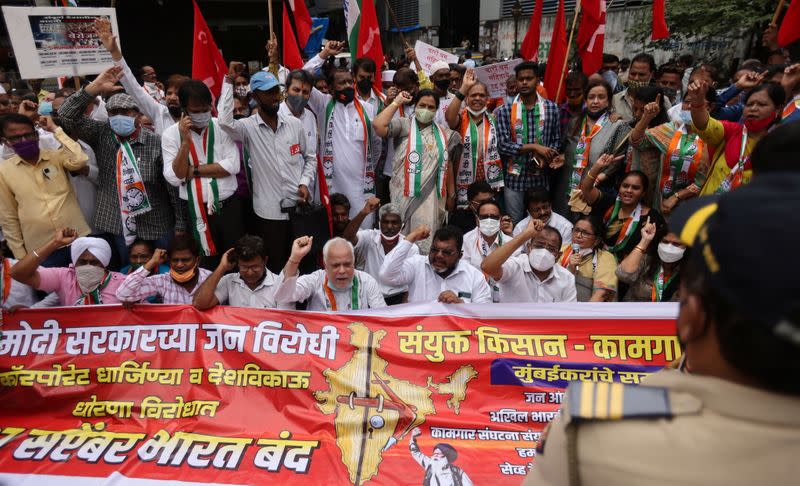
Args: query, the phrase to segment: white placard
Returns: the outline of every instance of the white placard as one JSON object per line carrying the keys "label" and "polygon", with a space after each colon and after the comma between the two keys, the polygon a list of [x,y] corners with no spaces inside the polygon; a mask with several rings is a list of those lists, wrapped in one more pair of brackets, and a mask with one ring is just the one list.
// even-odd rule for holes
{"label": "white placard", "polygon": [[112,58],[103,46],[94,30],[94,19],[105,16],[110,19],[112,31],[119,41],[119,31],[117,26],[115,8],[39,7],[14,7],[4,6],[2,9],[17,64],[22,78],[29,79],[97,74],[112,66]]}
{"label": "white placard", "polygon": [[477,79],[487,86],[490,98],[497,98],[506,96],[506,82],[509,76],[514,73],[514,67],[521,63],[522,59],[512,59],[512,60],[499,63],[476,67],[475,72]]}
{"label": "white placard", "polygon": [[458,62],[458,56],[437,48],[419,40],[417,40],[415,44],[414,50],[423,70],[428,75],[432,74],[430,71],[430,67],[435,63],[439,61],[443,61],[449,64],[454,64]]}

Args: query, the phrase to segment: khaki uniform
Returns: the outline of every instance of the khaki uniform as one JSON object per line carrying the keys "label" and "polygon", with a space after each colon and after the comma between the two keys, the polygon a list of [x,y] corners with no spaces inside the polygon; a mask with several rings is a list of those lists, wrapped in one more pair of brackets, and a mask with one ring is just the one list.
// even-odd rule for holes
{"label": "khaki uniform", "polygon": [[541,438],[533,468],[523,485],[648,485],[777,485],[800,484],[800,398],[776,394],[714,378],[684,374],[674,370],[665,370],[649,377],[641,386],[601,383],[574,383],[569,387],[561,413]]}

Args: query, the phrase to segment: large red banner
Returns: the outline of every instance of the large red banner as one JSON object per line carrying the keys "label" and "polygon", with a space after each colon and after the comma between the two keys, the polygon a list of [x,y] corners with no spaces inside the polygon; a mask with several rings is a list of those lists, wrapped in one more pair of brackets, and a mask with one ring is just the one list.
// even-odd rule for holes
{"label": "large red banner", "polygon": [[[534,464],[535,448],[543,428],[558,411],[568,381],[583,380],[635,384],[681,354],[674,330],[675,306],[614,304],[449,306],[434,304],[387,309],[378,313],[328,314],[219,307],[207,313],[183,306],[138,306],[130,312],[115,306],[21,311],[5,317],[0,349],[0,480],[13,484],[63,484],[69,476],[85,484],[145,484],[144,480],[172,480],[227,484],[420,484],[436,467],[460,475],[463,484],[517,484]],[[447,450],[451,468],[432,452]]]}

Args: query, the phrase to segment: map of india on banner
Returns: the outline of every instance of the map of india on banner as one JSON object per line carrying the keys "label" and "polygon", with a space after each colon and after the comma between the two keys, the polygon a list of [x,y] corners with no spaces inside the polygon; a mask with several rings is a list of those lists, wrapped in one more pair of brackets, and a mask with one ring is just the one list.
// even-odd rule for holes
{"label": "map of india on banner", "polygon": [[30,310],[4,315],[0,357],[0,484],[53,484],[156,484],[172,480],[221,484],[329,484],[422,485],[434,447],[444,444],[453,463],[475,484],[519,484],[530,467],[536,467],[535,448],[545,425],[557,414],[569,381],[619,382],[633,386],[680,355],[674,324],[677,307],[671,304],[614,304],[451,306],[426,303],[361,314],[329,314],[219,307],[207,313],[183,306],[137,306],[133,313],[116,306]]}

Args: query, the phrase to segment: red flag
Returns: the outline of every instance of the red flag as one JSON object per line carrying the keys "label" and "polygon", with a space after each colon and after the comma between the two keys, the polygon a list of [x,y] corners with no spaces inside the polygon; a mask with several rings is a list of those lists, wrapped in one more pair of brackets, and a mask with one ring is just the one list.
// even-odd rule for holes
{"label": "red flag", "polygon": [[652,24],[653,22],[652,31],[652,40],[657,40],[667,38],[670,36],[668,28],[665,18],[665,0],[654,0],[652,10]]}
{"label": "red flag", "polygon": [[224,76],[228,72],[228,68],[221,53],[218,48],[195,0],[193,0],[194,10],[194,40],[192,62],[192,78],[203,81],[209,88],[214,97],[218,97],[220,93]]}
{"label": "red flag", "polygon": [[548,57],[544,82],[544,86],[554,102],[559,103],[565,96],[565,90],[562,85],[558,99],[553,98],[559,91],[558,87],[566,62],[568,54],[564,4],[564,0],[559,0],[559,5],[553,29],[550,49]]}
{"label": "red flag", "polygon": [[588,76],[599,71],[602,66],[602,60],[604,45],[604,38],[606,19],[606,0],[581,0],[581,7],[583,11],[577,36],[578,51],[582,61],[582,70]]}
{"label": "red flag", "polygon": [[793,0],[790,4],[780,26],[777,39],[779,46],[785,47],[799,39],[800,39],[800,0]]}
{"label": "red flag", "polygon": [[300,69],[304,65],[301,54],[302,50],[306,45],[311,31],[312,22],[311,18],[303,0],[284,0],[283,5],[282,25],[283,35],[282,49],[283,51],[283,64],[291,69]]}
{"label": "red flag", "polygon": [[531,17],[528,29],[521,45],[520,50],[521,57],[526,60],[538,61],[538,52],[540,40],[540,36],[542,13],[544,0],[537,0],[535,3],[534,10]]}
{"label": "red flag", "polygon": [[376,65],[376,73],[374,83],[374,87],[377,92],[382,92],[381,72],[384,60],[384,57],[375,7],[373,0],[362,0],[361,5],[361,14],[358,37],[358,46],[356,54],[356,58],[367,57],[373,60]]}

